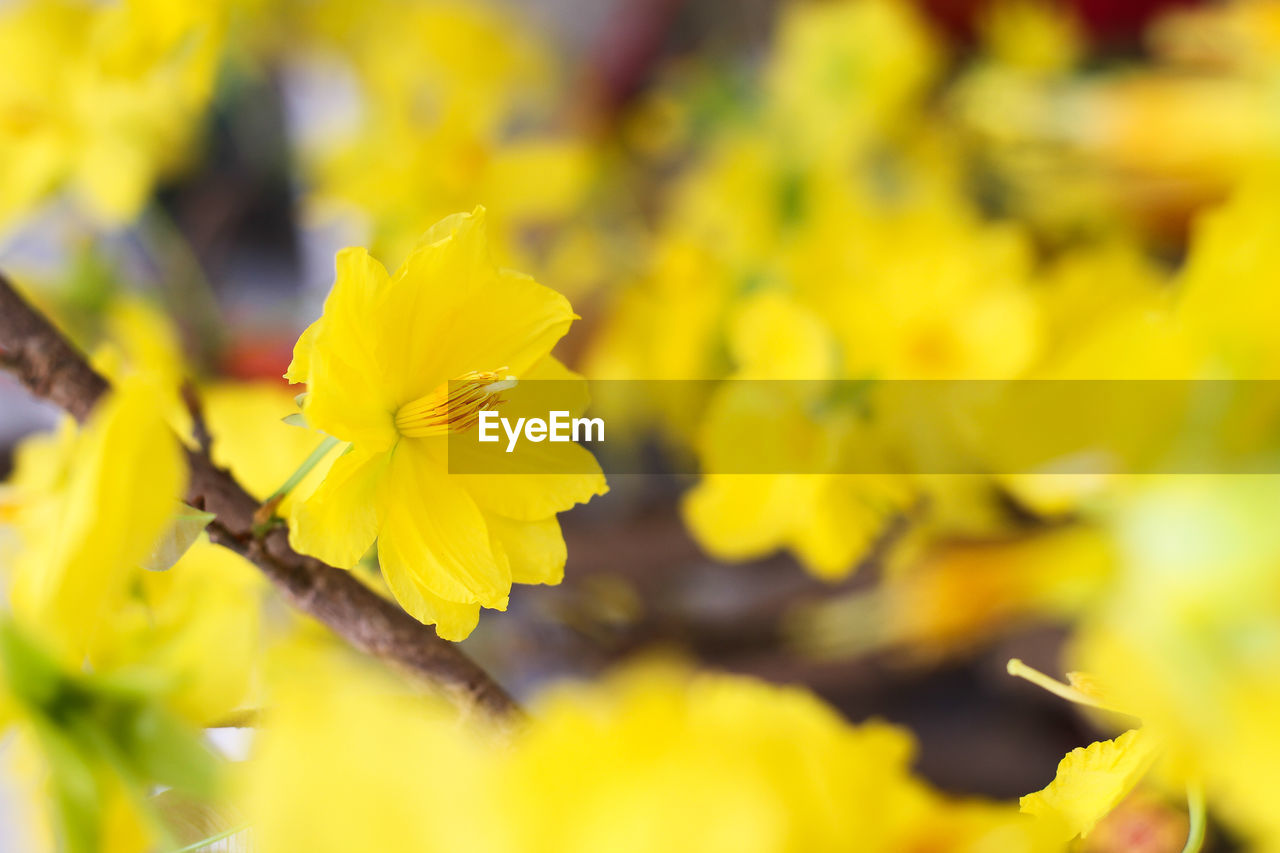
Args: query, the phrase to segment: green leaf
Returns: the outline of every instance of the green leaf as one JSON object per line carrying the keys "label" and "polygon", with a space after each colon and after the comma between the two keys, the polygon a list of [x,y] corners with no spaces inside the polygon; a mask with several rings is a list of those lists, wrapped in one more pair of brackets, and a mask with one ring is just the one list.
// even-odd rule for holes
{"label": "green leaf", "polygon": [[141,778],[198,797],[211,797],[215,792],[219,769],[217,758],[196,732],[160,706],[152,704],[137,707],[127,720],[124,729],[116,732],[120,749],[128,756],[135,773]]}
{"label": "green leaf", "polygon": [[30,711],[39,712],[53,704],[64,690],[67,680],[54,658],[32,641],[9,620],[0,619],[0,669],[4,674],[10,695]]}
{"label": "green leaf", "polygon": [[142,564],[142,568],[153,571],[163,571],[172,567],[191,547],[212,521],[216,518],[215,514],[196,509],[184,503],[172,522],[149,556]]}
{"label": "green leaf", "polygon": [[50,769],[50,783],[54,802],[58,833],[66,853],[92,853],[97,850],[101,816],[105,809],[105,796],[100,780],[82,751],[60,732],[47,726],[40,726],[42,748]]}

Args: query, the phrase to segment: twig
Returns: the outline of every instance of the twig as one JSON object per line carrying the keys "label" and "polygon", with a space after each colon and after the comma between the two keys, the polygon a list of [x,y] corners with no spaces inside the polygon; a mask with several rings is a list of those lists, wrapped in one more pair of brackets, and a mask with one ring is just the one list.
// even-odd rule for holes
{"label": "twig", "polygon": [[205,455],[211,454],[212,440],[204,413],[201,399],[195,385],[188,380],[182,384],[181,393],[184,404],[190,415],[192,422],[192,433],[197,445]]}
{"label": "twig", "polygon": [[[204,448],[186,451],[191,476],[186,502],[217,516],[207,529],[211,540],[251,560],[292,604],[325,624],[354,647],[385,660],[440,687],[468,706],[475,706],[497,717],[518,718],[522,712],[505,690],[463,652],[346,572],[292,550],[284,527],[275,527],[260,538],[254,535],[253,520],[259,503],[226,471],[215,466]],[[29,305],[0,275],[0,364],[14,373],[32,392],[53,402],[82,422],[110,386],[52,324]]]}

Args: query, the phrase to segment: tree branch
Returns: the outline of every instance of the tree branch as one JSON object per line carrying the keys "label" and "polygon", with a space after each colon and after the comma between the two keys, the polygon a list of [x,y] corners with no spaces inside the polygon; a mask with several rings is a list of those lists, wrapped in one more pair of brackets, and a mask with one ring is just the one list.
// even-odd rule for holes
{"label": "tree branch", "polygon": [[[253,561],[291,604],[322,622],[356,648],[383,659],[444,689],[461,702],[507,719],[520,716],[521,711],[504,689],[458,648],[361,583],[352,574],[296,552],[288,544],[287,530],[277,527],[262,537],[253,536],[253,518],[260,504],[225,471],[215,466],[204,448],[186,451],[191,478],[186,501],[217,516],[207,529],[211,540]],[[46,318],[29,306],[6,279],[0,275],[0,361],[34,393],[53,402],[82,422],[110,386]]]}
{"label": "tree branch", "polygon": [[192,435],[199,449],[206,454],[211,454],[212,441],[199,392],[192,381],[186,380],[182,385],[180,393],[184,404],[191,418]]}

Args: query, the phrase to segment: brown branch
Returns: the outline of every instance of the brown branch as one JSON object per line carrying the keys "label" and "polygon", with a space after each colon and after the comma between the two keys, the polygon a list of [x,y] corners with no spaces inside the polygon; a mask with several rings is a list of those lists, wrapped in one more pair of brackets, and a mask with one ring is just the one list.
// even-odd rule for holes
{"label": "brown branch", "polygon": [[[288,544],[287,530],[277,527],[261,538],[253,534],[254,515],[260,504],[225,471],[215,466],[204,449],[187,450],[191,478],[186,501],[217,516],[207,529],[211,540],[250,559],[294,606],[322,622],[356,648],[383,659],[446,690],[462,702],[503,718],[517,718],[521,711],[504,689],[459,649],[362,584],[352,574],[296,552]],[[34,393],[53,402],[83,422],[99,399],[110,385],[90,367],[86,360],[46,318],[29,306],[4,277],[0,275],[0,361]]]}
{"label": "brown branch", "polygon": [[192,381],[186,379],[181,388],[181,396],[191,418],[192,437],[202,452],[207,455],[211,453],[212,441],[199,392]]}

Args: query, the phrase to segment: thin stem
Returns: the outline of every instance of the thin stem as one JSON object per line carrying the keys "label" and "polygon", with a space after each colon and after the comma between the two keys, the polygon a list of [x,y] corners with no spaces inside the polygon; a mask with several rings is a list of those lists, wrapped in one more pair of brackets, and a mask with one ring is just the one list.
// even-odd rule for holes
{"label": "thin stem", "polygon": [[1010,675],[1024,679],[1059,697],[1075,703],[1105,710],[1111,710],[1074,687],[1059,681],[1027,665],[1019,659],[1015,658],[1008,661],[1007,670]]}
{"label": "thin stem", "polygon": [[283,498],[299,484],[330,451],[334,447],[339,443],[339,439],[327,435],[285,482],[267,499],[266,503],[271,504]]}
{"label": "thin stem", "polygon": [[1199,784],[1193,783],[1187,785],[1187,803],[1189,822],[1188,836],[1181,853],[1200,853],[1204,843],[1206,831],[1206,810],[1203,790]]}

